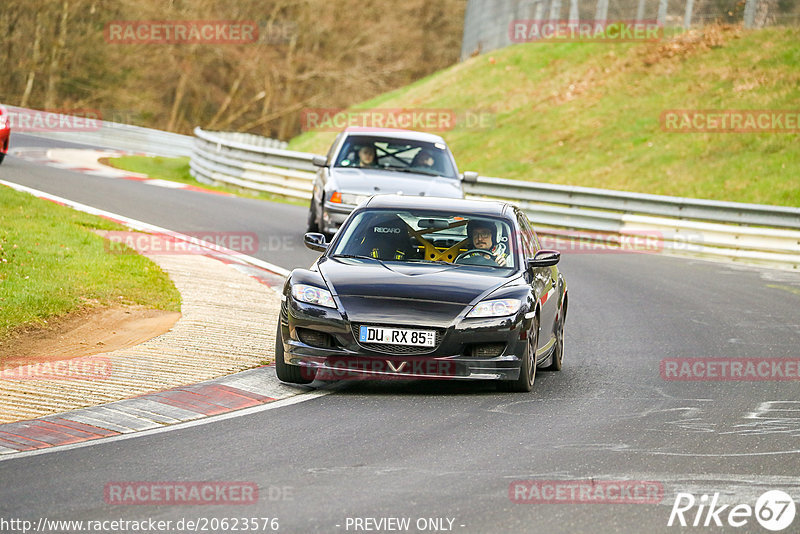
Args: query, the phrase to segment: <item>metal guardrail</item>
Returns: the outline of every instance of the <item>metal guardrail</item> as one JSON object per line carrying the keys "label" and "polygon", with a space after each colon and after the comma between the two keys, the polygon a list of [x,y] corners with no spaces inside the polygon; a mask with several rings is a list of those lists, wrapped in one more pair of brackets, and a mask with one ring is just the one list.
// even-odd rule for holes
{"label": "metal guardrail", "polygon": [[[476,183],[463,183],[466,197],[510,200],[525,210],[533,224],[544,234],[564,238],[566,228],[571,247],[576,241],[607,241],[609,235],[656,238],[659,248],[670,252],[715,257],[800,269],[800,209],[796,208],[694,199],[530,182],[481,176]],[[244,142],[234,134],[207,132],[197,127],[191,164],[192,173],[199,181],[210,184],[221,183],[298,199],[310,199],[315,167],[311,164],[314,154],[285,150],[285,145],[274,148],[275,140],[255,141],[250,137]]]}
{"label": "metal guardrail", "polygon": [[285,150],[286,143],[265,138],[254,140],[252,136],[243,139],[240,134],[220,132],[208,132],[196,127],[193,152],[190,162],[191,173],[198,181],[208,184],[222,184],[299,199],[310,199],[315,168],[311,161],[313,154]]}
{"label": "metal guardrail", "polygon": [[[101,120],[85,121],[78,127],[74,126],[76,118],[74,116],[28,109],[11,106],[5,106],[13,116],[31,123],[46,116],[65,119],[53,121],[54,126],[16,128],[12,122],[12,136],[15,132],[28,135],[100,147],[133,152],[142,152],[170,157],[183,156],[190,156],[192,152],[193,137],[164,131]],[[64,124],[73,126],[65,128]]]}

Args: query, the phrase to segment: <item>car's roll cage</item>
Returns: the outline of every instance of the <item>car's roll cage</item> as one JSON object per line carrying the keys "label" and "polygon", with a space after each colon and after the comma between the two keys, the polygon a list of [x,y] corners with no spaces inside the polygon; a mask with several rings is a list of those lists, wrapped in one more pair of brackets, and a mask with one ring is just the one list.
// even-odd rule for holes
{"label": "car's roll cage", "polygon": [[[452,176],[434,169],[428,169],[421,171],[419,167],[413,166],[411,161],[407,161],[398,156],[415,149],[425,149],[422,145],[413,146],[415,143],[424,143],[421,141],[405,140],[382,137],[374,137],[369,141],[375,149],[375,160],[377,169],[389,170],[393,170],[393,166],[384,167],[377,165],[378,159],[388,157],[396,160],[403,165],[402,169],[413,169],[426,175],[448,178],[454,178]],[[399,148],[392,152],[381,147],[376,144],[385,141],[388,149],[391,145],[392,141],[398,142],[405,141],[412,146]],[[341,154],[346,151],[344,145],[338,152],[334,166],[338,167],[349,168],[341,165]],[[355,149],[362,141],[352,142],[346,149]],[[351,142],[348,138],[344,143]],[[430,145],[435,143],[423,142]]]}
{"label": "car's roll cage", "polygon": [[[449,230],[467,225],[471,219],[464,218],[448,223],[447,226],[439,227],[424,227],[416,230],[405,220],[397,213],[393,214],[403,223],[410,238],[414,238],[420,245],[424,261],[429,262],[443,261],[449,263],[454,263],[460,254],[470,250],[468,245],[470,241],[469,236],[447,247],[437,246],[423,236],[437,232]],[[507,220],[505,224],[510,224]]]}

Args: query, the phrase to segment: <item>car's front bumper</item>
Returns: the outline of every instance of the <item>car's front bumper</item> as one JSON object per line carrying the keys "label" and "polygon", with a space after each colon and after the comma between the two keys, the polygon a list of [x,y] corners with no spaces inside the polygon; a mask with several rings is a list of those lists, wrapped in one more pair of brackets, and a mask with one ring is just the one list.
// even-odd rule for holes
{"label": "car's front bumper", "polygon": [[322,213],[322,232],[329,234],[335,234],[350,214],[357,206],[325,203]]}
{"label": "car's front bumper", "polygon": [[[404,354],[393,353],[391,348],[379,351],[362,346],[353,334],[353,324],[337,310],[304,305],[291,299],[291,303],[284,306],[281,315],[282,336],[284,341],[284,362],[309,369],[309,377],[332,380],[376,378],[381,379],[447,379],[470,380],[514,380],[518,378],[527,341],[525,336],[528,326],[523,319],[469,319],[457,321],[450,325],[439,324],[440,340],[436,348],[425,354],[414,353]],[[432,327],[391,321],[381,325],[426,329]],[[489,354],[481,354],[477,347],[493,349]]]}
{"label": "car's front bumper", "polygon": [[309,369],[309,375],[322,380],[361,380],[371,378],[397,380],[433,379],[452,380],[516,380],[519,375],[521,362],[518,357],[511,355],[488,359],[466,359],[459,357],[386,357],[373,355],[355,354],[344,355],[340,353],[332,356],[313,356],[301,354],[296,350],[286,352],[284,357],[287,363]]}

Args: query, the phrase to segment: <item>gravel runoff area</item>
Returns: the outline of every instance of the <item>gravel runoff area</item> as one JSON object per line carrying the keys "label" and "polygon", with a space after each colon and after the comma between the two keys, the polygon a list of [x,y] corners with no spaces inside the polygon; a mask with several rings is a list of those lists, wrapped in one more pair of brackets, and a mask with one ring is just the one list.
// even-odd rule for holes
{"label": "gravel runoff area", "polygon": [[18,369],[27,379],[0,380],[0,423],[8,423],[110,402],[179,386],[196,383],[272,362],[274,356],[275,324],[280,305],[280,297],[275,290],[221,261],[200,254],[147,254],[171,277],[182,297],[182,316],[169,332],[132,347],[81,358],[81,364],[93,363],[93,368],[105,370],[94,374],[94,379],[62,379],[42,378],[36,369]]}

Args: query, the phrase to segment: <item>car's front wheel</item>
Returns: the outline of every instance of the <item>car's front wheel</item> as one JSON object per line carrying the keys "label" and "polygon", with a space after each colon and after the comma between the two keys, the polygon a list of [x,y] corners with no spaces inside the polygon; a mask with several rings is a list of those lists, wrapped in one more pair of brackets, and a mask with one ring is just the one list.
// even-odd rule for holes
{"label": "car's front wheel", "polygon": [[314,379],[316,374],[316,370],[291,365],[287,364],[284,359],[284,349],[280,319],[279,319],[277,328],[275,344],[275,355],[276,373],[279,380],[289,383],[302,384],[306,384],[311,383]]}
{"label": "car's front wheel", "polygon": [[511,381],[503,381],[498,384],[500,390],[504,391],[519,392],[530,392],[534,384],[536,372],[536,351],[538,344],[538,339],[539,321],[537,316],[533,321],[527,336],[527,341],[521,364],[519,377],[515,380]]}

